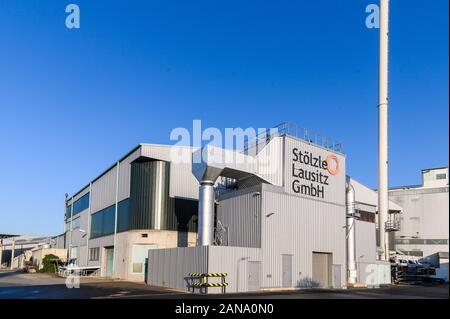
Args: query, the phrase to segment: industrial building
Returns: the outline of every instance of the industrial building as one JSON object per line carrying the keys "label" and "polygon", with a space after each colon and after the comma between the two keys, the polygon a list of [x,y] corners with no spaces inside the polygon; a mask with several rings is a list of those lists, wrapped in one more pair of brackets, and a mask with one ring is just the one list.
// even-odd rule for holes
{"label": "industrial building", "polygon": [[395,233],[394,243],[390,247],[406,255],[421,257],[426,257],[437,253],[447,256],[448,263],[449,241],[449,190],[448,167],[441,168],[431,168],[422,170],[422,181],[421,185],[395,187],[389,190],[389,196],[390,200],[403,207],[403,213],[400,218],[400,224],[399,231]]}
{"label": "industrial building", "polygon": [[99,266],[100,276],[105,276],[140,281],[144,281],[145,261],[149,249],[172,247],[194,246],[196,242],[198,195],[195,177],[191,173],[191,149],[179,147],[181,154],[185,154],[185,161],[178,163],[171,162],[171,147],[162,145],[140,144],[74,195],[66,199],[65,226],[64,239],[59,240],[68,251],[69,256],[78,266]]}
{"label": "industrial building", "polygon": [[12,269],[21,268],[21,266],[25,260],[25,253],[42,246],[49,245],[51,242],[51,238],[47,236],[14,235],[12,234],[0,234],[0,269],[5,268]]}
{"label": "industrial building", "polygon": [[[345,156],[338,144],[284,124],[274,133],[269,131],[243,150],[229,150],[208,146],[201,149],[167,145],[140,144],[74,195],[66,198],[65,233],[54,239],[56,247],[64,246],[77,265],[98,267],[99,275],[137,281],[146,281],[150,284],[185,290],[188,273],[227,272],[228,291],[248,291],[269,288],[312,287],[346,287],[350,276],[353,284],[370,282],[376,284],[390,282],[389,263],[377,261],[376,227],[377,193],[346,175]],[[402,211],[400,206],[390,201],[389,206],[393,214]],[[353,196],[349,204],[349,188]],[[375,272],[377,278],[367,278]]]}

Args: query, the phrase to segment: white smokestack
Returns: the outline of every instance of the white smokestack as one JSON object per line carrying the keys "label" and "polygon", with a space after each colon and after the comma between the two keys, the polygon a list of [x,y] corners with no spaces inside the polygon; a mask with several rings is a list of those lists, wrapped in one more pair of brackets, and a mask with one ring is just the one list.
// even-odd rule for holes
{"label": "white smokestack", "polygon": [[379,41],[379,100],[378,107],[379,117],[378,138],[379,142],[378,159],[378,203],[379,225],[381,256],[381,260],[389,260],[389,246],[387,234],[385,230],[385,226],[388,216],[388,127],[388,49],[389,27],[389,0],[380,0],[380,18]]}

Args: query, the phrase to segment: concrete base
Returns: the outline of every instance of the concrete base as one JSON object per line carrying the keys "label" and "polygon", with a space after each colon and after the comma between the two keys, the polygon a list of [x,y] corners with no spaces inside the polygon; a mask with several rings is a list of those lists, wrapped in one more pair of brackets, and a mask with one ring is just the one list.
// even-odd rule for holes
{"label": "concrete base", "polygon": [[347,284],[347,288],[367,288],[367,285],[359,283],[354,283],[356,284]]}

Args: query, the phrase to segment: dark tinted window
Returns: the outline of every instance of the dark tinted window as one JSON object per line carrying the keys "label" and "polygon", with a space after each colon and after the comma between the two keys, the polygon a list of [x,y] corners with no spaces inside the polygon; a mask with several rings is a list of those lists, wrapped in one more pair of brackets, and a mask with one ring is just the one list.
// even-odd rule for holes
{"label": "dark tinted window", "polygon": [[118,209],[118,232],[121,232],[126,231],[130,229],[130,216],[129,199],[122,200],[124,201],[119,202]]}
{"label": "dark tinted window", "polygon": [[78,214],[88,208],[89,208],[89,198],[90,194],[88,193],[86,194],[76,201],[74,202],[73,213],[74,217],[77,213]]}
{"label": "dark tinted window", "polygon": [[91,238],[94,238],[108,235],[114,233],[115,223],[115,205],[112,206],[97,212],[91,216]]}
{"label": "dark tinted window", "polygon": [[73,205],[67,205],[66,208],[66,212],[65,214],[66,218],[70,218],[71,216],[71,206]]}

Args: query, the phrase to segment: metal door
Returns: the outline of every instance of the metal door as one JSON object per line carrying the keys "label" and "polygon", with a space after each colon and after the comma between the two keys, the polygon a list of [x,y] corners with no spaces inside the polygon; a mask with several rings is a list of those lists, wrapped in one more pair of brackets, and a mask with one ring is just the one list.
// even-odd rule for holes
{"label": "metal door", "polygon": [[333,276],[333,280],[332,287],[335,288],[342,288],[341,279],[341,277],[342,265],[333,265],[332,268]]}
{"label": "metal door", "polygon": [[248,291],[259,291],[260,289],[260,276],[261,262],[255,261],[248,261],[248,265],[247,269],[248,275]]}
{"label": "metal door", "polygon": [[107,247],[106,249],[105,247],[106,257],[106,277],[112,277],[113,275],[113,271],[114,253],[114,247]]}
{"label": "metal door", "polygon": [[321,253],[313,252],[312,269],[312,286],[314,287],[329,288],[331,283],[331,254],[327,253]]}
{"label": "metal door", "polygon": [[282,287],[284,288],[288,288],[292,287],[292,255],[282,255]]}

